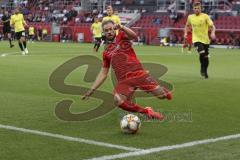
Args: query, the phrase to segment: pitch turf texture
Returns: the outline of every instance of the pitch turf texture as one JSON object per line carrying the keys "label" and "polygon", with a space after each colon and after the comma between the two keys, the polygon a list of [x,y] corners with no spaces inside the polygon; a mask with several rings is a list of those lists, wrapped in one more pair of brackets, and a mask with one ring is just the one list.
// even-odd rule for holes
{"label": "pitch turf texture", "polygon": [[[143,106],[152,106],[154,109],[175,114],[180,113],[188,113],[191,117],[190,121],[182,121],[174,120],[161,123],[157,122],[142,122],[142,126],[138,134],[134,135],[126,135],[122,133],[119,128],[120,117],[124,112],[117,108],[108,114],[95,120],[84,122],[66,122],[58,119],[55,115],[54,111],[56,103],[63,99],[70,98],[75,101],[70,110],[75,113],[89,110],[95,108],[100,101],[96,99],[90,99],[86,101],[81,101],[78,96],[62,94],[55,91],[49,87],[48,81],[51,74],[57,67],[72,58],[81,55],[92,55],[101,58],[101,53],[93,53],[91,44],[34,43],[28,45],[30,53],[27,57],[19,54],[10,54],[19,51],[16,43],[13,49],[8,48],[7,42],[0,42],[0,53],[7,55],[0,58],[0,125],[7,125],[75,137],[142,149],[179,144],[193,141],[232,135],[240,133],[240,107],[239,103],[240,91],[240,54],[239,50],[216,49],[210,49],[211,55],[209,73],[210,79],[206,80],[200,78],[198,57],[196,53],[188,54],[189,53],[182,54],[179,48],[173,48],[154,46],[138,46],[134,47],[141,62],[151,62],[165,65],[169,71],[161,78],[174,84],[174,99],[171,101],[161,101],[155,98],[138,98],[137,102]],[[129,152],[128,151],[100,146],[81,143],[72,142],[60,139],[26,133],[0,128],[0,160],[28,160],[32,159],[39,160],[64,160],[69,159],[73,160],[86,159]],[[132,157],[124,158],[137,160],[141,159],[188,160],[194,160],[198,159],[205,160],[233,160],[240,159],[240,139],[235,139],[191,147]],[[90,86],[90,83],[84,83],[83,78],[87,67],[80,67],[72,72],[64,82],[74,85]],[[105,83],[100,89],[112,93],[113,86],[109,77]]]}

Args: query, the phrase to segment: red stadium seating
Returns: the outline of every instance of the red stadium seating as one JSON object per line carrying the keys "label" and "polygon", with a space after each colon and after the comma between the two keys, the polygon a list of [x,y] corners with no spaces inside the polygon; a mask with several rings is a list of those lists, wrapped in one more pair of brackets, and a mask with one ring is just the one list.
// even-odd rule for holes
{"label": "red stadium seating", "polygon": [[[174,21],[170,19],[168,15],[143,15],[140,20],[139,20],[132,26],[134,27],[138,27],[148,29],[152,28],[152,33],[150,39],[151,42],[156,43],[155,41],[156,41],[158,35],[153,33],[157,33],[160,28],[167,28],[165,27],[174,28],[184,28],[186,21],[186,17],[184,17],[180,19],[176,22],[174,24]],[[215,20],[214,23],[217,29],[221,29],[221,31],[217,32],[217,36],[222,38],[217,38],[216,43],[219,44],[228,44],[232,43],[232,39],[230,35],[229,34],[230,29],[237,30],[235,29],[240,30],[240,16],[222,16]],[[179,32],[178,30],[173,30],[173,32],[177,38],[177,43],[182,43],[184,39],[183,38],[183,31]],[[157,18],[161,19],[161,23],[159,24],[154,24],[153,20]],[[239,36],[240,34],[238,31],[236,36]]]}
{"label": "red stadium seating", "polygon": [[[171,33],[175,36],[178,43],[182,43],[184,39],[183,38],[183,29],[185,25],[186,21],[186,16],[175,20],[171,19],[168,14],[158,13],[153,13],[149,14],[147,13],[142,15],[140,19],[131,26],[134,27],[141,28],[144,32],[146,37],[147,43],[155,44],[159,42],[158,35],[159,29],[164,28],[173,28]],[[234,35],[228,32],[234,30],[240,30],[240,16],[219,16],[214,22],[215,25],[218,31],[217,34],[217,38],[215,43],[222,44],[228,44],[233,42],[233,36],[238,37],[240,36],[239,31]],[[29,0],[26,8],[30,11],[29,17],[39,15],[40,17],[45,16],[52,14],[49,10],[45,11],[45,7],[49,5],[49,2],[54,4],[53,8],[49,7],[49,9],[62,11],[65,9],[69,11],[75,6],[81,2],[81,0],[71,0],[65,1],[59,0],[49,1],[43,0],[39,1],[33,0]],[[86,14],[84,19],[84,14],[80,14],[75,17],[69,19],[65,22],[61,19],[58,23],[65,26],[75,28],[83,28],[84,32],[88,27],[89,28],[91,24],[85,22],[85,18],[90,14]],[[51,34],[51,27],[48,19],[48,22],[28,22],[37,28],[41,27],[42,28],[46,28]],[[73,38],[76,33],[76,29],[73,29],[72,34],[71,32]],[[75,22],[75,18],[80,18],[80,21]],[[87,37],[88,41],[91,39]],[[91,35],[86,36],[92,36]]]}

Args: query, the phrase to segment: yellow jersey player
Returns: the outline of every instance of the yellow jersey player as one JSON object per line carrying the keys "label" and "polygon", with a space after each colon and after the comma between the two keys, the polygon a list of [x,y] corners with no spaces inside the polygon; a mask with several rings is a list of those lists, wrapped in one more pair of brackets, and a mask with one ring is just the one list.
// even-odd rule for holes
{"label": "yellow jersey player", "polygon": [[47,29],[45,28],[43,28],[42,33],[42,40],[46,40],[48,33]]}
{"label": "yellow jersey player", "polygon": [[215,30],[216,30],[212,20],[210,18],[207,14],[201,12],[201,3],[197,2],[193,4],[193,6],[194,14],[188,16],[187,23],[186,22],[184,37],[187,38],[187,33],[188,27],[191,27],[192,29],[192,40],[199,54],[199,58],[201,66],[201,76],[202,76],[207,79],[208,78],[208,74],[207,70],[209,65],[209,48],[210,40],[208,34],[209,28],[211,31],[211,38],[214,39],[216,38],[215,34]]}
{"label": "yellow jersey player", "polygon": [[20,48],[22,52],[22,55],[24,55],[28,54],[27,44],[26,41],[26,37],[25,30],[24,26],[28,26],[27,25],[24,19],[23,14],[22,15],[17,7],[14,12],[14,15],[12,15],[10,20],[10,24],[14,29],[16,38],[17,38],[19,45]]}
{"label": "yellow jersey player", "polygon": [[35,30],[33,26],[30,26],[29,29],[29,38],[32,43],[33,43],[33,42],[35,35]]}
{"label": "yellow jersey player", "polygon": [[102,21],[112,20],[115,24],[121,24],[121,23],[120,19],[118,15],[114,15],[113,13],[113,9],[112,6],[107,6],[107,16],[104,17]]}
{"label": "yellow jersey player", "polygon": [[93,35],[95,40],[94,46],[93,50],[94,48],[94,51],[98,52],[98,50],[100,46],[102,38],[102,26],[101,26],[102,24],[97,17],[94,18],[94,22],[91,26],[91,31]]}
{"label": "yellow jersey player", "polygon": [[[102,22],[106,21],[111,20],[116,24],[119,25],[121,25],[121,23],[120,19],[118,15],[114,15],[113,9],[112,6],[108,5],[110,6],[107,6],[107,16],[104,17],[102,21]],[[118,29],[116,32],[117,36],[118,34]]]}

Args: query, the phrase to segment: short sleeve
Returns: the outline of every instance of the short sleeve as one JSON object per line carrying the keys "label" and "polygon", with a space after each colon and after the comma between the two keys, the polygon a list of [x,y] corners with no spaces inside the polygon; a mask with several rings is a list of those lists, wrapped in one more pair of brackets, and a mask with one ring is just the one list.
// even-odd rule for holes
{"label": "short sleeve", "polygon": [[106,68],[110,68],[110,61],[108,57],[107,57],[105,52],[103,52],[103,67]]}
{"label": "short sleeve", "polygon": [[26,23],[24,19],[24,16],[22,14],[22,21],[25,25]]}
{"label": "short sleeve", "polygon": [[207,20],[206,19],[208,26],[213,26],[213,22],[209,16],[207,15],[206,14]]}
{"label": "short sleeve", "polygon": [[116,22],[117,24],[121,24],[121,22],[119,16],[116,16]]}
{"label": "short sleeve", "polygon": [[103,17],[102,22],[103,22],[107,20],[106,17]]}
{"label": "short sleeve", "polygon": [[13,16],[11,16],[10,20],[10,24],[13,25],[14,24],[13,20]]}

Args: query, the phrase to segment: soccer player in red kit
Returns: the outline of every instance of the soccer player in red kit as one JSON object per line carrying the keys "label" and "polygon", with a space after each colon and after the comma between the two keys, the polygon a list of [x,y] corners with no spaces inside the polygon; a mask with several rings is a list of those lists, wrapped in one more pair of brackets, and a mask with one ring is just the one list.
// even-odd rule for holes
{"label": "soccer player in red kit", "polygon": [[182,53],[183,53],[185,48],[188,47],[188,53],[191,53],[192,45],[192,32],[191,27],[188,27],[187,30],[187,35],[185,39],[184,38],[184,43],[182,47]]}
{"label": "soccer player in red kit", "polygon": [[[172,99],[172,94],[166,88],[162,87],[154,80],[150,76],[143,68],[140,62],[137,58],[135,53],[132,47],[130,40],[137,39],[137,34],[128,28],[119,24],[114,24],[114,22],[110,20],[102,22],[102,29],[107,41],[107,45],[103,53],[103,64],[101,70],[96,79],[90,90],[86,92],[82,99],[85,99],[92,95],[97,88],[102,84],[107,77],[109,70],[111,65],[118,81],[113,93],[115,105],[127,111],[132,112],[136,112],[141,113],[147,115],[148,118],[152,118],[156,119],[163,120],[164,117],[161,113],[153,111],[152,107],[146,107],[144,108],[138,105],[131,102],[131,98],[134,93],[136,89],[140,89],[146,92],[151,93],[156,97],[160,99]],[[116,34],[116,30],[120,30],[117,36]]]}

